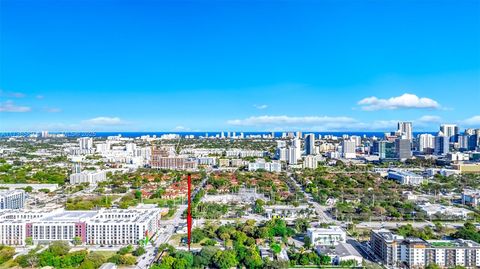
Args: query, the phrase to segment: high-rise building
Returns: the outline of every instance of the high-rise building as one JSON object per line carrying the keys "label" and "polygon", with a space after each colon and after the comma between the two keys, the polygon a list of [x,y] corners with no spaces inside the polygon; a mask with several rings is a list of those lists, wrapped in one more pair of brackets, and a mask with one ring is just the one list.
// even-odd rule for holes
{"label": "high-rise building", "polygon": [[396,156],[398,159],[403,160],[408,159],[412,157],[411,144],[409,139],[399,138],[395,140],[395,144]]}
{"label": "high-rise building", "polygon": [[281,148],[277,148],[276,153],[276,159],[282,161],[287,161],[288,153],[287,155],[288,151],[287,153],[287,148],[283,147]]}
{"label": "high-rise building", "polygon": [[288,164],[296,165],[298,160],[300,156],[301,155],[297,155],[297,149],[294,147],[289,147],[287,151],[287,160]]}
{"label": "high-rise building", "polygon": [[73,174],[77,173],[81,173],[81,163],[79,162],[75,162],[72,167],[72,172]]}
{"label": "high-rise building", "polygon": [[349,140],[343,140],[342,145],[342,157],[347,159],[356,158],[356,146],[355,141]]}
{"label": "high-rise building", "polygon": [[443,124],[440,126],[440,130],[443,134],[445,136],[448,138],[452,137],[458,134],[459,132],[458,126],[455,124]]}
{"label": "high-rise building", "polygon": [[373,151],[372,149],[373,154],[374,154],[378,155],[380,159],[396,159],[395,143],[389,141],[383,140],[381,141],[375,141],[373,145]]}
{"label": "high-rise building", "polygon": [[433,135],[429,134],[421,134],[417,136],[417,147],[418,151],[425,153],[432,153],[435,145],[435,138]]}
{"label": "high-rise building", "polygon": [[459,149],[464,150],[475,150],[477,146],[477,140],[478,142],[477,135],[471,135],[465,134],[463,135],[459,135],[458,137],[458,141]]}
{"label": "high-rise building", "polygon": [[355,141],[356,148],[357,147],[359,147],[361,145],[362,141],[362,140],[361,136],[354,135],[353,134],[350,138],[351,141]]}
{"label": "high-rise building", "polygon": [[79,145],[80,149],[85,150],[89,150],[93,148],[93,139],[89,137],[82,137],[78,139],[79,143]]}
{"label": "high-rise building", "polygon": [[401,133],[402,136],[405,136],[405,138],[411,141],[412,141],[413,136],[412,133],[412,122],[398,122],[398,132]]}
{"label": "high-rise building", "polygon": [[437,155],[444,155],[448,153],[449,151],[449,137],[445,136],[443,132],[441,131],[440,131],[435,138],[435,146],[434,153]]}
{"label": "high-rise building", "polygon": [[295,150],[295,155],[298,161],[299,158],[300,160],[301,154],[301,142],[299,138],[297,137],[295,137],[292,142],[292,146]]}
{"label": "high-rise building", "polygon": [[309,134],[308,133],[305,139],[305,154],[307,155],[311,155],[315,154],[315,135],[312,133]]}

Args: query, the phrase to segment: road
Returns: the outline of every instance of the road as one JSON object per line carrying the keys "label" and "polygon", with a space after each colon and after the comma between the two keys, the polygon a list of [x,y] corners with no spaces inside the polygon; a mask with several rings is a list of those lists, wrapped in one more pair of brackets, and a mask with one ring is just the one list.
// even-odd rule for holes
{"label": "road", "polygon": [[[182,219],[183,212],[187,209],[187,205],[183,204],[178,206],[176,211],[172,218],[166,220],[162,220],[161,227],[159,231],[156,236],[151,239],[151,244],[145,247],[146,253],[138,258],[138,262],[135,268],[145,269],[149,268],[152,263],[154,262],[158,247],[162,244],[168,242],[175,231],[175,228],[181,224],[186,223],[186,219]],[[208,178],[204,178],[200,184],[196,188],[192,193],[193,198],[198,192],[201,189],[205,186]]]}
{"label": "road", "polygon": [[[380,228],[391,229],[397,228],[404,225],[410,224],[415,228],[422,228],[428,226],[434,226],[434,225],[431,221],[411,222],[404,221],[402,222],[362,222],[356,225],[357,228],[361,228],[380,229]],[[458,228],[463,226],[465,222],[442,222],[442,225],[448,228]]]}
{"label": "road", "polygon": [[328,208],[319,204],[319,203],[315,201],[312,195],[304,190],[303,186],[296,181],[294,177],[290,175],[291,180],[292,180],[297,187],[302,191],[307,199],[308,204],[312,205],[315,209],[319,217],[319,221],[322,223],[333,223],[337,225],[341,225],[339,221],[334,219],[326,213],[326,212]]}

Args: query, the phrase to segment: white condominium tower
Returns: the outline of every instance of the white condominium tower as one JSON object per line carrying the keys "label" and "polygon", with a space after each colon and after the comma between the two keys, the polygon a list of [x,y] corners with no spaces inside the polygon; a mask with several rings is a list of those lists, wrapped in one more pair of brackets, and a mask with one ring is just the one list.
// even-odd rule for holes
{"label": "white condominium tower", "polygon": [[456,135],[459,133],[458,126],[455,124],[442,124],[440,127],[440,131],[447,137],[451,137]]}
{"label": "white condominium tower", "polygon": [[411,141],[413,137],[412,134],[412,122],[398,122],[398,132],[399,132],[406,137],[405,138]]}

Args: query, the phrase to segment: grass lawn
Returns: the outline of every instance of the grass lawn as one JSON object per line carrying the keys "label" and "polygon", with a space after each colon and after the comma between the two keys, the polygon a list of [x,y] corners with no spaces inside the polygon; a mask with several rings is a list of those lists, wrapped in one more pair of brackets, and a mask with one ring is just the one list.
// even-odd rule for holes
{"label": "grass lawn", "polygon": [[171,245],[175,247],[180,245],[181,238],[187,235],[185,234],[173,234],[170,238],[169,242],[167,242]]}

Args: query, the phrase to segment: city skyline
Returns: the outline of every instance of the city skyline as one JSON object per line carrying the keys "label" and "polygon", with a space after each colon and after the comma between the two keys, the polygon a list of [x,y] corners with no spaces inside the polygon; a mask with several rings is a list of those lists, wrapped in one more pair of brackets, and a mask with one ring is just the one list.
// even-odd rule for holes
{"label": "city skyline", "polygon": [[313,3],[309,2],[257,2],[252,6],[248,1],[216,3],[204,1],[196,2],[83,2],[11,1],[1,2],[0,118],[0,131],[186,131],[284,131],[293,130],[316,131],[394,131],[398,121],[413,121],[413,131],[437,131],[440,124],[447,123],[459,124],[460,129],[480,126],[480,114],[477,109],[480,98],[480,24],[478,16],[479,3],[474,1],[426,3],[403,2],[359,3],[354,1]]}

